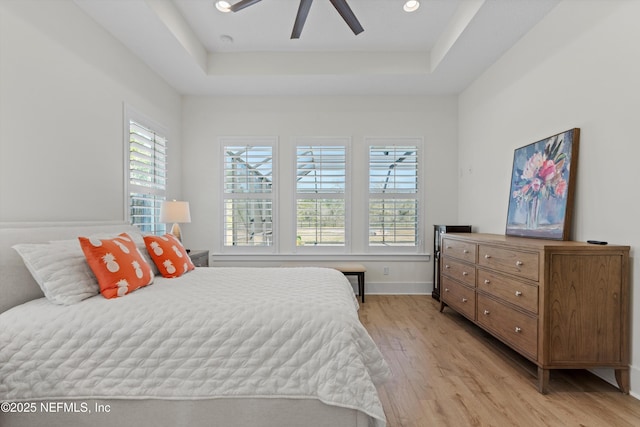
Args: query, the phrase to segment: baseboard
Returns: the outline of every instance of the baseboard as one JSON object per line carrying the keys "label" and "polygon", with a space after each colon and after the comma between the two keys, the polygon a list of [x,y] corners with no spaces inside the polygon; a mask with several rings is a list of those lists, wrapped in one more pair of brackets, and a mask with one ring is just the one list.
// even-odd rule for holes
{"label": "baseboard", "polygon": [[382,282],[375,282],[365,281],[365,295],[430,295],[432,291],[432,284],[424,282],[400,282],[396,283]]}
{"label": "baseboard", "polygon": [[[640,369],[634,366],[630,366],[630,395],[635,398],[640,400]],[[615,379],[615,374],[614,369],[599,368],[588,370],[600,378],[616,387],[619,387]]]}
{"label": "baseboard", "polygon": [[640,368],[632,365],[630,368],[630,395],[636,399],[640,400]]}

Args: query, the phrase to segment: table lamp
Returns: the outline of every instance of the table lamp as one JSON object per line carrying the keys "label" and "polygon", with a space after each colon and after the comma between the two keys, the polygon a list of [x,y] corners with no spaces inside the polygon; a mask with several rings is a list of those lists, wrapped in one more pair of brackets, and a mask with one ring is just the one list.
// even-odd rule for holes
{"label": "table lamp", "polygon": [[172,200],[174,201],[163,201],[160,208],[160,216],[159,221],[163,223],[173,223],[170,233],[176,237],[181,243],[181,231],[178,223],[189,223],[191,222],[189,202]]}

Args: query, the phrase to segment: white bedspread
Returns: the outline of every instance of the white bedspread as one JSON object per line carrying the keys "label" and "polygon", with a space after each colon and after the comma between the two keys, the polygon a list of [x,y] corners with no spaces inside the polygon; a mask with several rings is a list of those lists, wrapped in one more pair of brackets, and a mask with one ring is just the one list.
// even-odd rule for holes
{"label": "white bedspread", "polygon": [[326,404],[357,409],[375,418],[382,427],[385,418],[375,387],[389,376],[389,369],[378,349],[357,318],[357,304],[348,281],[338,271],[321,268],[198,268],[179,279],[156,278],[155,283],[122,298],[110,300],[97,296],[71,306],[54,305],[43,299],[35,300],[0,314],[0,401],[70,398],[199,399],[222,397],[277,397],[318,399]]}

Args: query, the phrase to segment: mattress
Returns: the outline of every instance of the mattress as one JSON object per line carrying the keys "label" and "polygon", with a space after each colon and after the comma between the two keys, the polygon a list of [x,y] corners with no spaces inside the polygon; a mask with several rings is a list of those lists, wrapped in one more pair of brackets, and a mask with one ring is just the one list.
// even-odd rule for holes
{"label": "mattress", "polygon": [[25,303],[0,314],[0,401],[28,401],[66,399],[158,399],[177,400],[274,398],[315,399],[328,405],[358,410],[372,417],[380,427],[385,424],[385,416],[375,387],[389,378],[389,369],[378,349],[358,319],[358,305],[349,282],[338,271],[322,268],[199,268],[175,280],[157,276],[153,284],[120,298],[110,300],[97,296],[69,306],[54,305],[43,298]]}

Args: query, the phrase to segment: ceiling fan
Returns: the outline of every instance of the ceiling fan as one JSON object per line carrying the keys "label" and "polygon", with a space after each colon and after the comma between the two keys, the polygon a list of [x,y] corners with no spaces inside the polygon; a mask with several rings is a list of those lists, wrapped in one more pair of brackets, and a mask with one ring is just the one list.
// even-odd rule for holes
{"label": "ceiling fan", "polygon": [[[354,33],[356,35],[360,34],[364,30],[353,12],[345,0],[330,0],[333,5]],[[300,0],[300,3],[291,36],[291,39],[299,39],[301,33],[303,28],[313,0]],[[242,0],[232,5],[228,8],[235,13],[262,0]]]}

